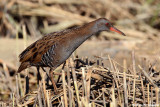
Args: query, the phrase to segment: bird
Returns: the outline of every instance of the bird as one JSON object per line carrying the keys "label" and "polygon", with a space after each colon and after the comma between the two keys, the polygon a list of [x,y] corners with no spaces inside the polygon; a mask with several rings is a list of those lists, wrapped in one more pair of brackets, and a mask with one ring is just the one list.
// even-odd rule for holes
{"label": "bird", "polygon": [[59,66],[64,63],[79,46],[90,37],[95,34],[99,32],[106,31],[111,31],[116,32],[120,34],[125,36],[125,34],[121,31],[119,30],[110,23],[108,19],[104,18],[100,18],[93,21],[78,27],[73,28],[55,32],[50,33],[44,36],[38,40],[33,43],[29,46],[19,55],[19,59],[20,65],[17,72],[19,73],[29,67],[34,66],[37,68],[38,74],[39,72],[39,68],[42,68],[44,72],[45,71],[44,67],[48,67],[50,68],[49,73],[48,75],[52,83],[55,92],[57,89],[56,85],[54,81],[53,75],[53,71]]}

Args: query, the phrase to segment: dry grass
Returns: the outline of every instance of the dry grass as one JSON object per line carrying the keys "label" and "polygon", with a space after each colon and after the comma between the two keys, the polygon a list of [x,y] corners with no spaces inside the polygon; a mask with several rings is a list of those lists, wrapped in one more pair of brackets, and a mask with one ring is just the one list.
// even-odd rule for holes
{"label": "dry grass", "polygon": [[[55,94],[50,82],[48,86],[46,83],[46,73],[41,71],[42,80],[37,85],[37,81],[35,69],[30,69],[15,76],[15,74],[17,67],[11,65],[0,59],[0,106],[4,107],[9,106],[28,106],[26,105],[45,107],[55,106],[64,107],[68,106],[73,107],[77,106],[82,107],[107,107],[108,105],[112,107],[120,106],[120,107],[148,105],[155,106],[160,106],[160,94],[159,90],[160,84],[160,74],[158,62],[151,63],[136,57],[134,51],[132,53],[131,63],[127,63],[129,58],[120,61],[124,63],[119,63],[114,59],[109,57],[105,57],[98,56],[92,59],[84,58],[75,58],[67,60],[67,62],[63,70],[56,70],[54,74],[59,93]],[[28,37],[34,38],[38,38],[43,34],[77,26],[78,26],[101,17],[105,17],[109,19],[125,33],[128,37],[119,36],[114,34],[103,32],[96,39],[110,40],[111,39],[120,40],[122,39],[135,41],[138,40],[155,40],[159,39],[159,31],[160,27],[159,12],[160,8],[159,4],[159,0],[124,0],[126,1],[108,0],[81,0],[77,1],[73,0],[0,0],[0,37],[9,37],[18,39],[23,37],[25,49]],[[29,85],[30,87],[29,94],[25,94],[26,90],[27,76],[29,77]],[[16,50],[17,51],[16,55],[18,56],[19,52],[18,42],[17,44]],[[149,56],[148,60],[152,60]],[[84,63],[80,63],[81,59]],[[153,49],[149,49],[150,52]]]}
{"label": "dry grass", "polygon": [[135,63],[135,59],[133,54],[133,67],[128,68],[124,59],[124,65],[122,66],[114,60],[108,56],[108,64],[103,63],[104,59],[100,58],[95,60],[94,62],[87,59],[82,60],[84,63],[79,62],[81,59],[75,61],[71,58],[68,60],[66,65],[62,71],[62,73],[60,69],[60,73],[55,72],[55,77],[57,73],[59,78],[55,79],[57,81],[58,93],[59,94],[55,94],[53,89],[50,84],[45,86],[45,77],[46,73],[42,72],[41,71],[42,79],[37,87],[35,71],[30,70],[29,74],[30,82],[30,93],[25,95],[25,78],[23,74],[16,76],[10,76],[8,72],[8,68],[6,64],[2,62],[3,66],[3,71],[0,75],[1,77],[1,93],[6,101],[0,102],[2,106],[6,105],[25,106],[30,105],[43,107],[48,106],[66,106],[64,107],[71,106],[84,106],[86,107],[105,106],[109,105],[113,107],[118,106],[132,106],[137,104],[159,105],[159,90],[158,86],[160,86],[159,82],[160,80],[159,75],[160,71],[155,71],[153,67],[146,64],[144,69],[139,64],[138,67]]}

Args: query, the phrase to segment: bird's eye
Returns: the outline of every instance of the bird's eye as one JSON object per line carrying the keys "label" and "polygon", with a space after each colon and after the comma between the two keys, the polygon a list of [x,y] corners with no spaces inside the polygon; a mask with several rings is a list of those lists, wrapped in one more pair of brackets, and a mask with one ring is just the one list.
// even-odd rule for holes
{"label": "bird's eye", "polygon": [[106,26],[110,25],[108,24],[110,23],[106,23]]}

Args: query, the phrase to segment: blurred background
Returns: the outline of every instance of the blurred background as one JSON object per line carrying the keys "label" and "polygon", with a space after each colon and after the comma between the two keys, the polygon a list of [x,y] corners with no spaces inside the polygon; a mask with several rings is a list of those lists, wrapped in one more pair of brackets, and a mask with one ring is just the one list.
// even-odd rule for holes
{"label": "blurred background", "polygon": [[109,55],[113,58],[120,63],[124,61],[121,59],[127,59],[128,64],[131,58],[131,51],[135,50],[137,60],[145,59],[151,63],[153,63],[159,60],[160,48],[159,49],[160,43],[160,0],[0,0],[0,62],[2,65],[4,61],[11,69],[16,70],[19,64],[18,60],[18,56],[21,52],[24,49],[30,44],[43,36],[48,33],[71,28],[82,25],[89,22],[101,17],[107,18],[112,24],[127,35],[125,37],[115,33],[111,32],[103,32],[93,36],[77,49],[76,54],[82,57],[96,57],[98,56],[105,57]]}
{"label": "blurred background", "polygon": [[[77,0],[15,0],[0,0],[0,59],[4,60],[17,66],[18,65],[18,61],[17,57],[22,50],[27,46],[44,35],[48,33],[71,28],[82,25],[89,22],[101,17],[104,17],[111,21],[117,28],[124,32],[128,36],[124,37],[116,33],[108,32],[103,32],[92,37],[77,50],[77,54],[81,56],[104,55],[109,54],[113,57],[125,57],[129,54],[130,50],[135,49],[140,56],[144,57],[148,57],[158,55],[159,51],[158,45],[159,47],[160,15],[160,0]],[[86,49],[90,51],[88,53]]]}

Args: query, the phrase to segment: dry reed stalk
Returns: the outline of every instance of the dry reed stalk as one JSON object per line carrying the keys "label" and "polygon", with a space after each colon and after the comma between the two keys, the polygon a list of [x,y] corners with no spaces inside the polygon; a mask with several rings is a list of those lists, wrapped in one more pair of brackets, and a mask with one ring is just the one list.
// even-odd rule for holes
{"label": "dry reed stalk", "polygon": [[[109,71],[103,68],[101,68],[93,67],[93,70],[96,70],[109,72],[114,73],[113,71]],[[130,74],[126,74],[127,78],[130,77],[134,77],[134,75]],[[118,72],[120,73],[117,74],[121,77],[123,77],[123,73]],[[136,79],[138,77],[136,74]]]}
{"label": "dry reed stalk", "polygon": [[57,107],[61,107],[62,103],[62,101],[61,101]]}
{"label": "dry reed stalk", "polygon": [[27,100],[24,104],[20,104],[17,106],[22,107],[23,107],[28,105],[32,103],[34,103],[34,97],[31,97],[31,98]]}
{"label": "dry reed stalk", "polygon": [[52,106],[50,102],[50,90],[46,90],[47,102],[47,106],[50,107]]}
{"label": "dry reed stalk", "polygon": [[[123,69],[124,69],[124,66],[117,62],[116,60],[112,59],[113,62]],[[129,70],[128,68],[127,70]],[[122,74],[123,74],[123,73],[122,72]]]}
{"label": "dry reed stalk", "polygon": [[26,26],[24,25],[22,25],[23,36],[23,40],[24,50],[26,48],[27,44],[27,37],[26,30]]}
{"label": "dry reed stalk", "polygon": [[[13,90],[12,84],[13,84],[10,76],[9,71],[5,63],[3,63],[3,65],[4,73],[7,79],[5,80],[8,81],[10,90],[11,90],[12,93],[14,89]],[[7,82],[6,81],[6,83],[7,83]]]}
{"label": "dry reed stalk", "polygon": [[56,100],[57,98],[58,102],[59,102],[63,101],[61,100],[63,99],[59,100],[61,97],[62,95],[63,97],[63,92],[62,92],[57,95],[52,96],[51,100],[52,102]]}
{"label": "dry reed stalk", "polygon": [[43,87],[42,85],[42,91],[44,95],[43,102],[44,102],[44,106],[48,105],[46,104],[47,100],[47,96],[45,83],[45,72],[42,72],[41,68],[40,70],[40,74],[42,74],[42,83]]}
{"label": "dry reed stalk", "polygon": [[85,107],[89,107],[89,105],[87,101],[86,102],[85,97],[82,97],[81,100],[81,105]]}
{"label": "dry reed stalk", "polygon": [[[41,92],[42,96],[43,102],[43,107],[46,107],[46,102],[44,93],[43,86],[41,86],[41,90],[42,94]],[[42,83],[43,83],[43,82],[42,81]]]}
{"label": "dry reed stalk", "polygon": [[[105,97],[104,92],[104,88],[102,88],[103,101],[103,103],[104,107],[106,107]],[[112,98],[112,100],[113,100],[113,99]]]}
{"label": "dry reed stalk", "polygon": [[[38,106],[37,105],[38,95],[38,92],[35,98],[35,100],[33,106],[34,107]],[[38,90],[39,90],[39,89],[38,88]]]}
{"label": "dry reed stalk", "polygon": [[140,76],[141,80],[141,85],[142,89],[141,87],[143,95],[143,101],[144,99],[143,103],[145,104],[146,101],[144,88],[142,77],[143,76]]}
{"label": "dry reed stalk", "polygon": [[14,105],[15,99],[14,92],[12,95],[12,107],[14,107],[15,103]]}
{"label": "dry reed stalk", "polygon": [[13,26],[9,21],[10,20],[9,15],[6,14],[7,17],[3,18],[3,23],[6,25],[7,29],[11,31],[11,32],[15,34],[16,33]]}
{"label": "dry reed stalk", "polygon": [[128,96],[132,95],[131,94],[131,86],[130,88],[131,84],[131,80],[129,76],[128,83]]}
{"label": "dry reed stalk", "polygon": [[138,66],[144,75],[150,82],[155,88],[158,87],[151,78],[146,72],[147,71],[143,70],[143,69],[139,64]]}
{"label": "dry reed stalk", "polygon": [[7,103],[1,102],[0,101],[0,106],[3,107],[7,107],[6,104]]}
{"label": "dry reed stalk", "polygon": [[19,38],[18,35],[19,37],[18,32],[18,26],[16,26],[16,56],[17,64],[16,64],[18,67],[18,62],[19,50],[19,43],[18,42]]}
{"label": "dry reed stalk", "polygon": [[155,88],[156,96],[156,105],[159,106],[160,106],[159,101],[160,101],[159,88],[157,87]]}
{"label": "dry reed stalk", "polygon": [[18,75],[16,75],[15,79],[16,77],[16,93],[18,100],[20,98],[19,91],[19,84],[18,79]]}
{"label": "dry reed stalk", "polygon": [[42,104],[42,102],[40,94],[38,94],[38,99],[39,107],[43,107]]}
{"label": "dry reed stalk", "polygon": [[70,59],[70,63],[72,68],[72,72],[74,84],[77,98],[78,104],[79,107],[81,107],[80,99],[79,94],[78,85],[77,84],[77,80],[75,72],[74,63],[72,59]]}
{"label": "dry reed stalk", "polygon": [[151,85],[151,105],[153,105],[153,87]]}
{"label": "dry reed stalk", "polygon": [[95,103],[95,106],[98,107],[105,107],[97,103]]}
{"label": "dry reed stalk", "polygon": [[3,82],[5,83],[6,79],[5,81],[5,76],[3,72],[0,72],[0,76],[1,76]]}
{"label": "dry reed stalk", "polygon": [[136,70],[135,57],[135,53],[133,49],[132,54],[132,61],[133,67],[132,65],[133,69],[134,76],[133,87],[133,104],[135,104],[135,95],[136,81]]}
{"label": "dry reed stalk", "polygon": [[17,94],[15,101],[16,99],[16,105],[19,105],[18,101],[20,98],[20,91],[19,93],[20,87],[19,80],[19,76],[18,75],[20,74],[16,75],[16,92],[15,90],[16,96]]}
{"label": "dry reed stalk", "polygon": [[42,82],[39,82],[39,89],[37,95],[38,95],[38,99],[39,107],[43,107],[42,102],[41,96],[43,95],[41,95],[42,89],[41,91],[42,87]]}
{"label": "dry reed stalk", "polygon": [[94,102],[90,103],[92,104],[92,107],[96,107]]}
{"label": "dry reed stalk", "polygon": [[[78,83],[78,90],[81,85],[82,87],[81,93],[82,91],[82,95],[81,98],[80,96],[82,105],[83,107],[83,103],[85,107],[85,103],[86,102],[82,101],[82,97],[84,101],[85,93],[85,87],[83,81],[83,72],[82,74],[82,82],[80,83]],[[76,76],[77,76],[77,75],[76,74]]]}
{"label": "dry reed stalk", "polygon": [[[23,40],[24,50],[26,48],[27,44],[27,39],[26,26],[24,25],[22,25],[22,30],[23,36]],[[25,75],[26,80],[25,78],[25,92],[26,94],[29,93],[29,76],[27,68],[25,71],[26,74]]]}
{"label": "dry reed stalk", "polygon": [[104,94],[100,93],[98,97],[93,100],[90,101],[95,102]]}
{"label": "dry reed stalk", "polygon": [[124,94],[124,98],[125,98],[124,102],[124,106],[127,107],[128,107],[128,96],[127,89],[126,76],[126,72],[127,64],[125,59],[123,62],[123,64],[125,69],[123,71],[124,75],[122,76],[124,76],[123,80]]}
{"label": "dry reed stalk", "polygon": [[149,82],[147,85],[147,93],[148,101],[147,101],[149,106],[150,103],[150,94],[149,90],[150,92],[149,88],[150,90],[149,86]]}
{"label": "dry reed stalk", "polygon": [[110,105],[112,106],[110,107],[117,107],[117,103],[115,97],[115,91],[113,86],[111,89],[112,93],[111,98],[112,96],[112,101]]}
{"label": "dry reed stalk", "polygon": [[119,71],[114,61],[112,59],[113,66],[116,72],[116,76],[118,80],[117,80],[119,84],[120,80],[119,75],[118,76],[119,72]]}
{"label": "dry reed stalk", "polygon": [[37,106],[37,102],[38,100],[39,107],[42,107],[41,94],[41,89],[42,85],[41,87],[41,82],[39,82],[39,85],[36,97],[35,96],[33,107],[36,107]]}
{"label": "dry reed stalk", "polygon": [[120,105],[122,105],[122,101],[121,98],[122,100],[121,95],[121,91],[119,87],[120,80],[119,75],[118,76],[119,71],[115,63],[112,61],[114,69],[115,69],[116,73],[117,81],[116,85],[117,85],[118,92],[118,96]]}
{"label": "dry reed stalk", "polygon": [[82,77],[84,89],[83,88],[84,92],[84,97],[86,98],[84,98],[86,106],[88,106],[89,103],[87,95],[88,94],[87,91],[87,85],[86,81],[85,68],[84,67],[80,68],[82,69]]}
{"label": "dry reed stalk", "polygon": [[91,84],[91,76],[92,72],[91,68],[89,68],[86,76],[87,84],[86,82],[87,92],[87,96],[88,104],[90,101],[90,90],[91,86],[90,88]]}
{"label": "dry reed stalk", "polygon": [[22,80],[19,73],[18,74],[18,80],[19,84],[18,82],[19,86],[19,91],[20,89],[19,93],[20,91],[20,96],[24,96],[25,92],[24,94],[25,90],[24,92],[25,88],[25,84],[24,86],[24,90],[22,84]]}
{"label": "dry reed stalk", "polygon": [[69,107],[68,106],[67,93],[66,94],[66,90],[67,92],[66,87],[65,74],[64,70],[62,70],[62,77],[63,89],[64,97],[64,101],[65,107]]}
{"label": "dry reed stalk", "polygon": [[[64,101],[64,97],[62,95],[61,97],[61,101],[62,107],[65,107]],[[60,107],[61,107],[61,106],[60,105]]]}
{"label": "dry reed stalk", "polygon": [[91,103],[90,102],[88,107],[93,107]]}
{"label": "dry reed stalk", "polygon": [[109,63],[110,61],[111,70],[113,73],[114,80],[117,86],[118,83],[116,77],[115,71],[112,60],[111,59],[109,55],[108,54]]}
{"label": "dry reed stalk", "polygon": [[31,34],[32,37],[36,38],[38,34],[38,31],[36,31],[36,23],[35,23],[31,20],[34,18],[30,18],[32,19],[26,23],[26,25],[28,29]]}
{"label": "dry reed stalk", "polygon": [[[98,74],[93,73],[92,72],[91,77],[98,80],[102,80],[104,78]],[[76,72],[76,74],[78,74],[82,75],[82,72]],[[103,74],[102,75],[108,78],[110,78],[110,77]],[[89,74],[86,73],[83,75],[87,76]]]}
{"label": "dry reed stalk", "polygon": [[70,100],[69,103],[69,107],[72,107],[73,98],[72,93],[70,89],[71,89],[71,82],[70,75],[69,64],[69,60],[67,60],[66,63],[67,71],[67,75],[68,85],[67,86],[69,87],[68,91],[68,95]]}
{"label": "dry reed stalk", "polygon": [[75,107],[74,95],[74,91],[71,87],[70,88],[67,84],[68,90],[70,90],[72,98],[71,96],[71,100],[70,98],[69,103],[71,103],[71,106],[72,107],[72,106]]}

